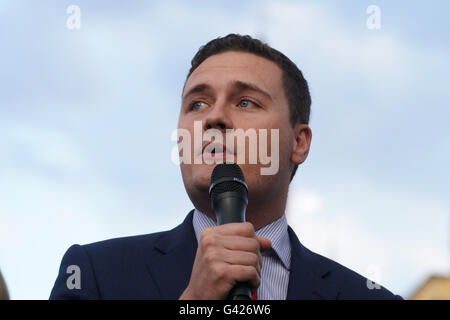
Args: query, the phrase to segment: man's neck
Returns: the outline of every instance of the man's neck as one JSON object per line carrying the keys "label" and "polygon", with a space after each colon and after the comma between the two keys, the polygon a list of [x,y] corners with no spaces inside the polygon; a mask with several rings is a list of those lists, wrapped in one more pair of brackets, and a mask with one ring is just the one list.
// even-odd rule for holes
{"label": "man's neck", "polygon": [[256,230],[258,230],[266,226],[282,217],[285,213],[287,197],[278,196],[275,201],[260,201],[254,200],[249,202],[246,213],[246,221],[251,222]]}

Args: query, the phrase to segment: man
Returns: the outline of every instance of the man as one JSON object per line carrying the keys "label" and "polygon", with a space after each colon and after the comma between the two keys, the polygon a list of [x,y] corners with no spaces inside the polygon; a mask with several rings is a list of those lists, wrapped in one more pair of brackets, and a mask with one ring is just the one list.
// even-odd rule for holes
{"label": "man", "polygon": [[[211,150],[204,143],[199,151],[191,141],[194,151],[188,159],[180,164],[184,185],[195,209],[188,214],[184,222],[173,230],[154,234],[109,240],[83,246],[75,245],[69,248],[62,261],[60,271],[51,294],[51,299],[225,299],[236,282],[250,282],[254,296],[260,299],[399,299],[385,288],[373,289],[365,278],[342,266],[305,248],[287,224],[285,213],[289,185],[299,165],[308,157],[312,134],[308,125],[311,101],[307,83],[299,69],[283,54],[251,37],[231,34],[225,37],[213,40],[201,48],[194,58],[184,86],[178,128],[195,136],[195,123],[201,123],[202,132],[213,129],[223,134],[232,129],[262,129],[277,130],[279,138],[275,145],[270,142],[267,147],[273,154],[277,150],[278,171],[273,174],[261,175],[262,160],[251,164],[247,156],[241,166],[248,185],[248,205],[246,213],[247,222],[216,226],[208,192],[211,174],[215,164],[196,163],[194,159],[225,159],[230,153],[235,161],[237,153],[225,145],[220,145]],[[73,273],[66,270],[72,266]],[[246,153],[252,151],[246,146]]]}
{"label": "man", "polygon": [[2,275],[2,274],[0,270],[0,300],[9,300],[9,295],[6,283]]}

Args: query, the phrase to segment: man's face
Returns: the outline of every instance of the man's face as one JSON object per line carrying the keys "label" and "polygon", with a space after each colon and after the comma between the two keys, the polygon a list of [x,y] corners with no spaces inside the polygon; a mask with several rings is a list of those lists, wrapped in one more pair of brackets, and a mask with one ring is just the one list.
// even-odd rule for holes
{"label": "man's face", "polygon": [[[196,154],[194,150],[194,121],[201,121],[203,132],[211,128],[219,129],[224,133],[226,129],[256,129],[267,129],[268,153],[273,149],[270,142],[271,129],[279,129],[279,171],[273,175],[261,175],[261,168],[269,165],[262,165],[259,160],[257,164],[249,164],[248,153],[248,145],[246,149],[246,164],[239,164],[242,169],[249,188],[249,199],[263,195],[272,188],[277,188],[277,184],[289,182],[289,178],[294,164],[290,161],[294,140],[294,131],[290,122],[290,113],[282,82],[282,71],[274,62],[254,54],[231,51],[211,56],[205,60],[190,76],[185,85],[182,96],[182,105],[179,118],[178,128],[188,130],[192,138],[192,160],[202,154]],[[184,183],[188,194],[194,204],[202,197],[207,199],[211,173],[216,164],[207,164],[203,162],[195,165],[191,160],[191,164],[181,163],[181,169]],[[212,156],[203,153],[203,157]],[[231,152],[236,154],[236,148]]]}

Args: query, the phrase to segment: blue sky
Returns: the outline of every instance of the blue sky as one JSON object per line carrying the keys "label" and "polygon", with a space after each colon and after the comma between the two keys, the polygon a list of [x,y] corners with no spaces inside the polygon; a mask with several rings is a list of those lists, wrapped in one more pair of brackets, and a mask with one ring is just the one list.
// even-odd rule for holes
{"label": "blue sky", "polygon": [[[83,244],[114,237],[147,233],[169,229],[177,225],[192,207],[185,192],[178,167],[170,161],[172,147],[171,133],[176,128],[181,91],[192,57],[200,46],[212,39],[233,32],[259,37],[291,58],[303,72],[309,83],[313,100],[311,122],[313,137],[309,158],[300,168],[291,186],[287,212],[288,220],[306,246],[380,282],[391,290],[406,297],[430,274],[449,274],[450,176],[447,166],[450,161],[450,93],[449,4],[445,1],[349,1],[231,1],[213,3],[209,1],[171,2],[125,1],[1,1],[0,6],[0,199],[0,267],[14,299],[47,299],[53,285],[63,254],[72,243]],[[377,4],[381,10],[381,30],[368,30],[366,7]],[[67,30],[67,7],[73,4],[81,8],[81,29]]]}

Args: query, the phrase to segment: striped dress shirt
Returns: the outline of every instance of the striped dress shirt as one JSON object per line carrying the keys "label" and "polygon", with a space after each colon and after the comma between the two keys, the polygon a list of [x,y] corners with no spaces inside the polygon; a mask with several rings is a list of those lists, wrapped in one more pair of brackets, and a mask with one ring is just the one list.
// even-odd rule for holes
{"label": "striped dress shirt", "polygon": [[[291,256],[291,247],[289,238],[287,221],[284,214],[282,217],[270,224],[256,231],[256,235],[268,238],[272,243],[272,248],[262,253],[261,283],[257,292],[259,300],[286,300],[289,279]],[[216,222],[206,215],[195,209],[193,217],[193,225],[198,244],[202,231],[206,228],[216,226]]]}

